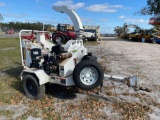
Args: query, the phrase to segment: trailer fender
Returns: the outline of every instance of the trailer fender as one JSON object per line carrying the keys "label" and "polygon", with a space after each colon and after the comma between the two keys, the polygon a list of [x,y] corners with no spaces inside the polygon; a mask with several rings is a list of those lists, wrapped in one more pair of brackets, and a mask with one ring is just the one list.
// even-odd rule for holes
{"label": "trailer fender", "polygon": [[28,70],[23,70],[20,77],[21,77],[21,82],[23,80],[25,76],[29,74],[35,76],[38,81],[39,85],[41,85],[45,84],[49,82],[50,78],[48,75],[49,74],[45,74],[47,73],[43,70],[40,69],[38,70],[39,69],[35,70],[26,69]]}
{"label": "trailer fender", "polygon": [[81,60],[81,61],[84,60],[90,60],[97,61],[97,57],[92,55],[92,53],[88,53],[88,54],[83,56]]}

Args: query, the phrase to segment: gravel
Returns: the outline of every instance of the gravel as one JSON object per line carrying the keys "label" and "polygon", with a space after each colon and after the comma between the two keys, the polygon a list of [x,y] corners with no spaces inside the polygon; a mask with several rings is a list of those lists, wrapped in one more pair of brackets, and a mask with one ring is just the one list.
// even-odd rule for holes
{"label": "gravel", "polygon": [[126,75],[124,76],[134,75],[138,74],[139,76],[140,82],[141,84],[151,88],[154,90],[156,90],[159,88],[160,84],[159,77],[160,79],[160,73],[159,75],[160,67],[160,46],[159,44],[155,44],[136,42],[124,41],[119,39],[113,38],[108,38],[104,40],[103,40],[100,45],[91,47],[89,46],[87,47],[88,51],[92,51],[92,53],[100,58],[105,58],[107,62],[105,65],[105,67],[111,71],[109,74],[116,75]]}
{"label": "gravel", "polygon": [[[118,94],[117,98],[121,98],[128,101],[129,102],[138,102],[141,100],[138,98],[131,97],[120,95],[123,93],[128,91],[130,95],[131,94],[138,93],[142,94],[146,94],[146,100],[147,99],[151,101],[153,101],[159,104],[160,104],[160,52],[160,45],[158,44],[144,43],[140,42],[128,41],[115,38],[103,38],[103,40],[99,45],[91,46],[93,47],[87,46],[88,51],[91,51],[94,55],[98,57],[98,60],[104,60],[103,66],[104,66],[110,71],[106,74],[115,75],[120,75],[125,76],[138,75],[139,79],[140,85],[141,86],[148,88],[152,91],[151,92],[147,92],[141,93],[144,91],[140,91],[136,92],[130,88],[126,88],[126,86],[119,83],[119,85],[115,84],[116,88],[113,90]],[[153,112],[148,114],[148,119],[154,120],[153,119],[157,120],[160,119],[160,109],[154,105],[154,109],[151,105],[150,107],[152,108]],[[109,83],[105,86],[109,85]],[[147,97],[148,95],[149,97],[148,99]]]}

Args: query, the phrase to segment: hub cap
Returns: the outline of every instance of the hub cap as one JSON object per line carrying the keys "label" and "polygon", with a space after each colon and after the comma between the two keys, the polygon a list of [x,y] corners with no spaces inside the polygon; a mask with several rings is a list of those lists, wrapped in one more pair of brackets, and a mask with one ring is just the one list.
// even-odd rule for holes
{"label": "hub cap", "polygon": [[82,70],[80,73],[80,79],[82,83],[86,85],[90,85],[94,84],[97,80],[98,78],[98,74],[97,70],[93,67],[86,67],[83,69]]}
{"label": "hub cap", "polygon": [[61,43],[62,41],[61,37],[57,36],[59,37],[56,37],[56,41]]}

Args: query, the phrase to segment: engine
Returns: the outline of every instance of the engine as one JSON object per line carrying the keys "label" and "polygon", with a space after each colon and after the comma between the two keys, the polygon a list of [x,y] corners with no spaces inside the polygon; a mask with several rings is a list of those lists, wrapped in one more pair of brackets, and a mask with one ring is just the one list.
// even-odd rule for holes
{"label": "engine", "polygon": [[44,57],[43,68],[48,75],[51,73],[57,73],[58,75],[59,71],[59,63],[61,62],[60,57],[60,55],[57,55],[53,53],[49,55],[45,55]]}
{"label": "engine", "polygon": [[48,75],[52,73],[60,74],[59,73],[59,65],[63,60],[72,56],[72,54],[67,52],[68,51],[64,51],[64,48],[59,44],[55,45],[57,46],[53,46],[51,52],[48,54],[43,54],[42,56],[41,49],[37,48],[35,48],[31,49],[31,55],[32,63],[30,65],[31,69],[32,68],[44,69],[44,70]]}

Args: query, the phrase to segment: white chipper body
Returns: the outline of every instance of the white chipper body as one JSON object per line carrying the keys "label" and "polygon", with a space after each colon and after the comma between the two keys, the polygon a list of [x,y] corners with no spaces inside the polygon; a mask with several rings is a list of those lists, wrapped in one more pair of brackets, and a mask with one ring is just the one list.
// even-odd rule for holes
{"label": "white chipper body", "polygon": [[[33,99],[39,99],[44,96],[45,90],[45,84],[49,83],[53,83],[58,84],[65,86],[71,86],[75,85],[80,88],[86,90],[90,90],[95,88],[99,86],[102,82],[104,76],[103,71],[97,61],[96,57],[91,54],[92,53],[87,53],[87,49],[83,46],[83,41],[81,40],[72,40],[68,41],[65,45],[61,45],[60,43],[53,44],[52,39],[46,37],[46,34],[49,34],[49,32],[43,31],[21,30],[19,34],[20,40],[22,63],[24,67],[24,69],[21,74],[21,79],[23,83],[23,87],[25,92],[27,96]],[[24,32],[32,33],[32,35],[30,36],[23,36]]]}

